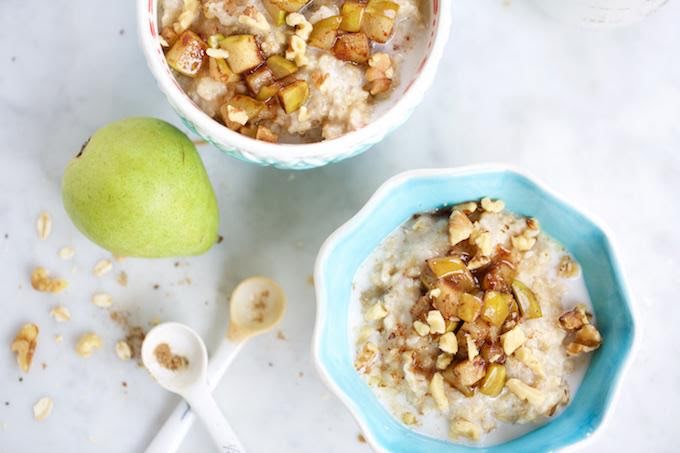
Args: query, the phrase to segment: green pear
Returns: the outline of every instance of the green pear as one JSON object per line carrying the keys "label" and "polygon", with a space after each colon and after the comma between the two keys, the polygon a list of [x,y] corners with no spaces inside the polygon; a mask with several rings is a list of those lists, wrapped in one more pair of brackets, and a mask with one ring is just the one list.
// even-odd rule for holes
{"label": "green pear", "polygon": [[95,132],[77,155],[67,164],[62,183],[62,196],[65,209],[78,229],[91,240],[118,256],[151,257],[164,257],[202,254],[216,242],[219,218],[216,198],[204,167],[194,145],[184,133],[166,122],[152,118],[129,118],[108,124]]}

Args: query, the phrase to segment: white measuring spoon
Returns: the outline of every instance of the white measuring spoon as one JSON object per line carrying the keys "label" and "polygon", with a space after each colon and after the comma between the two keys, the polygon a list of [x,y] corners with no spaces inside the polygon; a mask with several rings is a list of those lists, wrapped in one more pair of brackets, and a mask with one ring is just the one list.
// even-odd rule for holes
{"label": "white measuring spoon", "polygon": [[[247,339],[271,330],[280,320],[283,316],[286,308],[286,297],[281,287],[271,279],[263,277],[251,277],[241,282],[233,291],[230,302],[230,317],[227,336],[223,340],[212,357],[208,366],[208,384],[211,391],[215,388]],[[173,411],[146,449],[146,453],[171,453],[176,452],[193,423],[195,417],[187,402],[180,402]]]}
{"label": "white measuring spoon", "polygon": [[[191,329],[183,324],[175,323],[165,323],[157,326],[148,333],[142,345],[142,360],[146,368],[160,385],[166,389],[183,397],[203,422],[208,430],[220,451],[226,453],[236,453],[245,451],[221,411],[212,397],[207,378],[207,365],[208,361],[206,348],[201,338]],[[160,345],[167,345],[172,353],[187,358],[188,364],[173,370],[159,361],[155,349]]]}

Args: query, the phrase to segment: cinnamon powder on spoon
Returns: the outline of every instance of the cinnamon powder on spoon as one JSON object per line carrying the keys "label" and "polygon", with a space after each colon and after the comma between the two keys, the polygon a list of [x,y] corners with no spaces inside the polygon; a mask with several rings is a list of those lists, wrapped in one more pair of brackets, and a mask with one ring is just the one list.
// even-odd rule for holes
{"label": "cinnamon powder on spoon", "polygon": [[154,355],[161,366],[172,371],[176,371],[187,367],[189,363],[188,359],[186,357],[175,354],[171,351],[170,346],[166,343],[160,343],[154,350]]}

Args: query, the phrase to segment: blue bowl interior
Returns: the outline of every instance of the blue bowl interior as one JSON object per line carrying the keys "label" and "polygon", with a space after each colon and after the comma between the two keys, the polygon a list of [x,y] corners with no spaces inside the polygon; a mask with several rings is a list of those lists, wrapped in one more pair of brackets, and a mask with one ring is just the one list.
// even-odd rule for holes
{"label": "blue bowl interior", "polygon": [[[555,449],[578,441],[591,434],[601,422],[613,396],[614,389],[632,345],[634,334],[634,324],[625,288],[609,242],[604,233],[584,215],[543,190],[526,177],[508,170],[483,170],[459,175],[439,175],[408,178],[381,195],[375,203],[370,203],[368,215],[359,214],[354,223],[333,241],[320,268],[320,278],[324,280],[318,302],[325,305],[326,313],[319,340],[317,353],[319,364],[350,400],[353,411],[361,418],[376,443],[390,452],[514,451]],[[348,306],[350,302],[352,282],[358,268],[381,241],[415,213],[432,210],[450,204],[485,197],[502,198],[510,210],[520,214],[537,217],[545,231],[564,245],[580,263],[604,341],[602,347],[595,352],[580,388],[567,408],[551,422],[509,442],[491,447],[469,447],[431,438],[407,429],[387,412],[367,385],[354,370],[348,328]]]}

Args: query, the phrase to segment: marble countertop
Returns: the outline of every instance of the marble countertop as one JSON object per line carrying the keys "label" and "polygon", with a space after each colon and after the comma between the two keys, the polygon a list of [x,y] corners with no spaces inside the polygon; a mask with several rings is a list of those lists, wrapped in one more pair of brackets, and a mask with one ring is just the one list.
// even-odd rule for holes
{"label": "marble countertop", "polygon": [[[680,367],[674,357],[680,352],[680,306],[677,302],[680,248],[678,197],[680,190],[680,4],[673,2],[639,25],[606,33],[566,27],[544,16],[523,0],[456,0],[452,36],[433,89],[408,122],[385,141],[360,157],[318,170],[296,173],[252,166],[224,156],[207,145],[199,149],[219,197],[224,241],[203,256],[188,259],[147,261],[132,258],[114,264],[114,271],[100,279],[91,275],[94,262],[109,255],[83,238],[70,223],[60,203],[60,179],[64,166],[94,129],[112,120],[131,115],[154,115],[179,124],[146,68],[135,34],[134,2],[3,0],[0,4],[0,240],[0,345],[0,452],[141,452],[178,399],[159,388],[140,366],[117,359],[113,345],[124,333],[104,311],[88,302],[94,290],[111,293],[116,310],[129,310],[132,322],[146,327],[155,321],[181,320],[199,331],[212,347],[225,329],[227,297],[238,280],[257,273],[271,276],[282,283],[289,297],[289,310],[279,332],[256,339],[246,346],[215,393],[217,399],[247,448],[254,452],[369,452],[348,412],[318,379],[309,355],[315,308],[313,288],[309,281],[316,253],[324,238],[359,209],[380,183],[401,170],[497,161],[514,163],[537,175],[569,199],[599,215],[616,233],[639,315],[640,334],[638,350],[608,424],[587,447],[593,451],[673,451],[680,440],[680,391]],[[21,323],[31,321],[41,326],[40,340],[32,369],[25,375],[18,370],[8,346]],[[33,292],[27,277],[38,264],[70,280],[68,291],[56,296]],[[104,348],[88,360],[80,357],[72,349],[79,334],[94,330],[104,339]],[[202,426],[194,426],[181,451],[210,451],[211,444]],[[42,209],[53,215],[53,233],[46,242],[37,240],[34,224]],[[33,419],[31,407],[43,395],[55,400],[52,415],[41,423]],[[56,303],[68,306],[73,320],[58,325],[47,313]],[[56,250],[71,244],[77,253],[71,262],[59,259]],[[115,281],[121,270],[129,276],[126,288]]]}

